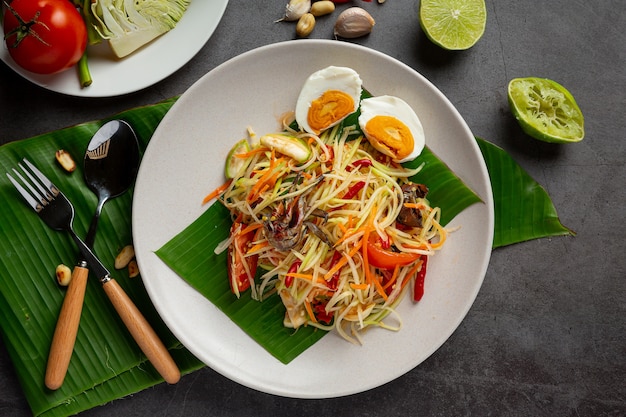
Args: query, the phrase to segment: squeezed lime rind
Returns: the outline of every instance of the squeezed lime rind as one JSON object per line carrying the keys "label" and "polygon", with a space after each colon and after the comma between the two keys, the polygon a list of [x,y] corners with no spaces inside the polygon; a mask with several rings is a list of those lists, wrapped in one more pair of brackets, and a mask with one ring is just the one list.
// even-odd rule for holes
{"label": "squeezed lime rind", "polygon": [[525,78],[515,78],[509,82],[507,95],[511,111],[525,133],[538,140],[551,143],[573,143],[581,141],[584,137],[584,117],[572,94],[560,84],[547,78],[527,77]]}

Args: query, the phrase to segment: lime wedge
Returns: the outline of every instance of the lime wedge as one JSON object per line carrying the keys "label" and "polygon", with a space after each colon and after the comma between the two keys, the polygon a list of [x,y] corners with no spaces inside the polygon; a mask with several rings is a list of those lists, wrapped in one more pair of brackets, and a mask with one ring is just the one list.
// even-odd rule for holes
{"label": "lime wedge", "polygon": [[543,78],[530,77],[526,78],[518,78],[511,80],[508,86],[508,101],[513,114],[524,131],[533,138],[547,142],[556,143],[569,143],[582,141],[584,134],[584,117],[574,98],[569,91],[557,82]]}
{"label": "lime wedge", "polygon": [[227,156],[226,161],[224,172],[226,178],[231,179],[236,177],[240,175],[247,167],[250,161],[250,158],[242,158],[240,155],[244,154],[250,151],[250,145],[246,139],[242,139],[234,145],[229,152]]}
{"label": "lime wedge", "polygon": [[474,45],[483,35],[486,24],[486,8],[484,0],[421,0],[419,14],[420,24],[424,32],[431,41],[444,49],[453,50],[465,50]]}

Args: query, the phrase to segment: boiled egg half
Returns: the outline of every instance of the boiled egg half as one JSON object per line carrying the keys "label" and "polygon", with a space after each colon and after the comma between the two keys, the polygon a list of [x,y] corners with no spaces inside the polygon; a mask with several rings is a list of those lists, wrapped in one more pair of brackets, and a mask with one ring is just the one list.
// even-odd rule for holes
{"label": "boiled egg half", "polygon": [[329,128],[336,125],[358,109],[361,95],[362,81],[358,73],[352,69],[345,67],[329,66],[310,75],[303,85],[296,104],[295,117],[299,126],[307,132],[317,135]]}
{"label": "boiled egg half", "polygon": [[421,153],[425,145],[425,138],[422,124],[415,112],[406,102],[396,96],[382,95],[361,100],[361,113],[358,120],[361,129],[372,146],[382,153],[389,156],[395,161],[400,163],[413,160]]}

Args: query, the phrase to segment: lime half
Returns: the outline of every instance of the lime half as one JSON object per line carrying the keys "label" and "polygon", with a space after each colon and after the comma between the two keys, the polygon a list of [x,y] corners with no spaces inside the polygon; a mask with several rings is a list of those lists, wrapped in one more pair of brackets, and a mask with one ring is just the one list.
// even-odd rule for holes
{"label": "lime half", "polygon": [[486,8],[484,0],[421,0],[419,14],[420,25],[429,39],[442,48],[450,50],[465,50],[474,45],[483,35],[486,24]]}
{"label": "lime half", "polygon": [[574,98],[569,91],[557,82],[543,78],[527,77],[529,78],[518,78],[511,80],[508,86],[508,99],[511,110],[524,131],[533,138],[547,142],[558,143],[569,143],[581,141],[584,136],[584,117]]}

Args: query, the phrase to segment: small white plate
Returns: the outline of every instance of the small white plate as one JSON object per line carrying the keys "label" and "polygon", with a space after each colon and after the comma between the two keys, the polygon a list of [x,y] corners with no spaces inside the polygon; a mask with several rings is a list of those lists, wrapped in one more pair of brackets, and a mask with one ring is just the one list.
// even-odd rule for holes
{"label": "small white plate", "polygon": [[0,59],[16,72],[26,79],[49,90],[73,96],[94,97],[110,97],[135,92],[159,82],[179,69],[195,56],[208,40],[217,27],[228,4],[228,0],[197,0],[191,2],[187,11],[175,28],[141,49],[122,59],[117,59],[106,42],[88,48],[88,60],[93,82],[89,87],[81,88],[77,72],[74,68],[53,75],[40,75],[25,70],[18,66],[9,54],[6,44],[3,40],[0,49]]}
{"label": "small white plate", "polygon": [[[466,123],[445,96],[422,76],[401,62],[368,48],[344,42],[323,40],[297,40],[270,45],[243,54],[212,70],[185,92],[161,122],[144,155],[135,188],[132,220],[135,250],[147,291],[165,322],[182,343],[204,363],[229,378],[251,388],[283,396],[303,398],[323,398],[347,395],[377,387],[400,376],[421,363],[445,342],[463,320],[481,287],[491,254],[494,216],[492,196],[488,173],[479,148]],[[404,328],[398,332],[375,329],[364,335],[364,346],[355,346],[332,332],[287,365],[278,362],[213,305],[161,262],[154,252],[198,217],[206,209],[201,205],[202,197],[225,181],[223,171],[225,157],[234,143],[245,136],[248,125],[259,134],[277,131],[280,115],[293,109],[302,84],[311,73],[330,65],[353,67],[361,76],[365,87],[374,95],[391,94],[403,98],[415,109],[423,124],[428,146],[454,170],[485,201],[463,211],[449,226],[461,228],[450,235],[443,250],[429,262],[424,298],[416,305],[407,297],[397,310],[404,320]]]}

